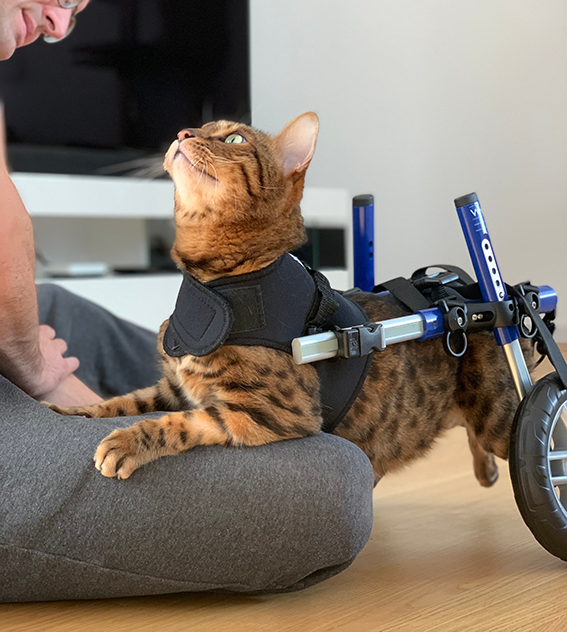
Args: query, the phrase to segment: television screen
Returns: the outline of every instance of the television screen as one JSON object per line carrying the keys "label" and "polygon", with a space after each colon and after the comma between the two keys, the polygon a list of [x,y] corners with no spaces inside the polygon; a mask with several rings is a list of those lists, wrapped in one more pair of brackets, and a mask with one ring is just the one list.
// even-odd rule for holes
{"label": "television screen", "polygon": [[[16,51],[12,58],[0,63],[0,95],[5,101],[10,163],[13,171],[83,174],[120,174],[144,163],[145,158],[165,151],[179,130],[221,118],[250,123],[248,16],[248,0],[92,0],[86,10],[78,15],[75,29],[69,37],[52,45],[41,41]],[[124,169],[115,166],[127,162]]]}

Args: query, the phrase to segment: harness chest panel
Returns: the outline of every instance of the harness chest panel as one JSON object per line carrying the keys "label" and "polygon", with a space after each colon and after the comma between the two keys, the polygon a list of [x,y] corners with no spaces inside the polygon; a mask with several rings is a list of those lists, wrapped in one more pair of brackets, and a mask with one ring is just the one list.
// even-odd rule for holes
{"label": "harness chest panel", "polygon": [[[163,342],[166,353],[174,358],[185,355],[206,356],[223,345],[264,346],[291,354],[291,340],[306,334],[306,327],[321,310],[320,274],[308,270],[294,256],[286,254],[265,268],[248,274],[223,278],[204,284],[185,273],[175,308],[165,333]],[[319,376],[324,431],[332,431],[347,413],[362,387],[372,359],[371,355],[347,360],[339,358],[317,362],[313,365]],[[317,323],[327,329],[337,326],[346,327],[368,322],[366,315],[360,307],[337,292],[329,289],[324,300],[334,300],[337,308],[324,313],[325,322]]]}

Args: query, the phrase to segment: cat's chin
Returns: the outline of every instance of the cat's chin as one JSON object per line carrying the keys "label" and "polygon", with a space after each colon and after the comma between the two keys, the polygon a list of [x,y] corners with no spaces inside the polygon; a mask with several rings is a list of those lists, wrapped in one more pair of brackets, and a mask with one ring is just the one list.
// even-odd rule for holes
{"label": "cat's chin", "polygon": [[164,162],[164,168],[170,175],[177,186],[183,180],[194,178],[196,183],[203,169],[197,166],[186,153],[182,151],[178,144],[174,143],[170,148],[165,157]]}
{"label": "cat's chin", "polygon": [[175,140],[170,146],[168,150],[165,155],[163,165],[165,171],[172,175],[172,170],[174,158],[178,144]]}

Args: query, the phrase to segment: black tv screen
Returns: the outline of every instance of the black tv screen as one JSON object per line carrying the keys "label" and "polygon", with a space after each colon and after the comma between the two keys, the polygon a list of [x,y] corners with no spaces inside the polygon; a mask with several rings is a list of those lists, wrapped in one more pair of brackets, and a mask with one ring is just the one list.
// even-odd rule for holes
{"label": "black tv screen", "polygon": [[248,0],[92,0],[85,11],[77,16],[77,25],[69,37],[55,44],[40,41],[16,51],[12,58],[0,63],[0,95],[5,102],[10,164],[14,171],[87,174],[123,172],[110,166],[164,152],[179,131],[186,127],[198,127],[208,121],[222,118],[250,123]]}

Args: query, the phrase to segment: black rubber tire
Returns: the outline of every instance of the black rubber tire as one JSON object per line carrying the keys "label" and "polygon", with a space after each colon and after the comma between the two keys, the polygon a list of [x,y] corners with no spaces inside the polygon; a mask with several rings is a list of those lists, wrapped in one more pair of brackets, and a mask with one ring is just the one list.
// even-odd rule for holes
{"label": "black rubber tire", "polygon": [[537,541],[551,554],[567,562],[567,511],[559,501],[551,481],[548,453],[554,421],[563,403],[567,402],[567,393],[555,372],[538,381],[523,400],[516,413],[512,429],[509,459],[510,474],[517,504],[523,519]]}

